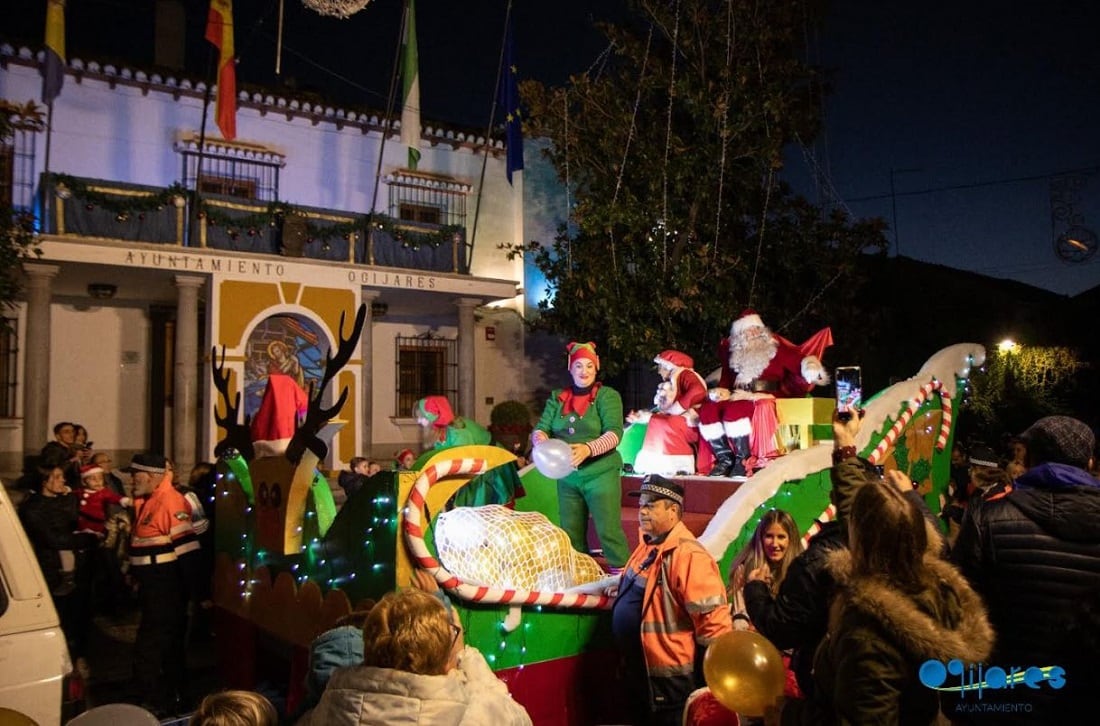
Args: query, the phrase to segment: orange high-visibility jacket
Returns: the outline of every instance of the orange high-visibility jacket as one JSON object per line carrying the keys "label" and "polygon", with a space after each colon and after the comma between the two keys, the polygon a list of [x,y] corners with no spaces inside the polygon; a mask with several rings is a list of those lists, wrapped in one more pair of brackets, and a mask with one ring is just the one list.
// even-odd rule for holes
{"label": "orange high-visibility jacket", "polygon": [[173,487],[169,478],[161,482],[147,499],[138,501],[135,507],[135,520],[132,527],[129,552],[131,567],[140,567],[174,562],[183,555],[199,550],[199,542],[192,523],[192,509],[186,498]]}
{"label": "orange high-visibility jacket", "polygon": [[726,587],[715,560],[700,544],[683,523],[679,521],[660,545],[647,545],[642,538],[623,571],[636,571],[654,547],[658,548],[657,556],[649,568],[642,608],[641,641],[650,687],[651,704],[655,707],[682,704],[695,687],[694,670],[698,646],[705,647],[718,637],[732,630],[732,622],[726,598]]}

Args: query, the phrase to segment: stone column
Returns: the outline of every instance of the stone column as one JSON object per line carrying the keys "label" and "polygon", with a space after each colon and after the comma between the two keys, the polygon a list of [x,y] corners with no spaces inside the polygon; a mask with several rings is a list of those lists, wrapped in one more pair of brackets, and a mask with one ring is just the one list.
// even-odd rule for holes
{"label": "stone column", "polygon": [[360,451],[354,454],[371,458],[373,442],[373,316],[372,305],[380,295],[379,290],[363,288],[361,292],[361,301],[366,307],[366,313],[360,341],[361,368],[360,385]]}
{"label": "stone column", "polygon": [[458,406],[457,415],[476,418],[475,382],[476,378],[474,335],[474,309],[482,304],[482,300],[475,298],[458,298],[454,301],[458,309]]}
{"label": "stone column", "polygon": [[198,362],[198,293],[207,278],[199,276],[176,275],[174,279],[178,290],[174,350],[174,374],[172,450],[172,457],[178,469],[180,478],[185,482],[196,461],[196,452],[199,393]]}
{"label": "stone column", "polygon": [[48,441],[53,439],[49,421],[51,313],[52,281],[61,268],[57,265],[34,263],[23,263],[23,269],[26,277],[25,294],[27,303],[26,318],[26,333],[24,337],[24,399],[23,412],[24,422],[23,437],[25,454],[37,454]]}

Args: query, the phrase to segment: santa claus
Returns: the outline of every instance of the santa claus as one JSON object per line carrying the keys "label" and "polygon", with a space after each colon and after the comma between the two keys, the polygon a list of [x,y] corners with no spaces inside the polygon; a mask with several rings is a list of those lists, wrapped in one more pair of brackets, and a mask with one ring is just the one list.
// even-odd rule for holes
{"label": "santa claus", "polygon": [[719,347],[722,368],[719,386],[708,391],[708,399],[699,410],[700,435],[709,445],[715,458],[709,476],[744,476],[776,456],[775,436],[778,426],[774,398],[804,396],[816,386],[828,384],[829,379],[819,356],[833,342],[830,329],[824,328],[801,345],[796,345],[772,332],[754,310],[746,310],[732,323],[729,337],[723,339]]}
{"label": "santa claus", "polygon": [[671,475],[695,472],[694,444],[698,441],[698,408],[708,398],[705,381],[694,369],[693,358],[677,350],[665,350],[653,359],[662,380],[654,397],[655,411],[631,411],[626,418],[628,423],[647,424],[644,442],[633,464],[635,473],[652,473]]}

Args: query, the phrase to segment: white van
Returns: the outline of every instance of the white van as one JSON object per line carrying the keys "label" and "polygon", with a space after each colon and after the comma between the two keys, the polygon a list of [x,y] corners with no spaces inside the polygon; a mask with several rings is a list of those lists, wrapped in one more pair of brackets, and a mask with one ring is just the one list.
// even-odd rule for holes
{"label": "white van", "polygon": [[35,556],[5,487],[0,484],[0,712],[5,709],[27,716],[41,726],[60,724],[62,717],[63,681],[72,669],[65,638],[60,627],[59,619]]}

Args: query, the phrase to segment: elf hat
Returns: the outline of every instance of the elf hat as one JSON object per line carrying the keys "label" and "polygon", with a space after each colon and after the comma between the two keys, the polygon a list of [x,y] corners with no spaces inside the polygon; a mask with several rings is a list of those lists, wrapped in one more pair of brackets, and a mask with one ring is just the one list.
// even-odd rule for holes
{"label": "elf hat", "polygon": [[434,395],[423,398],[417,401],[414,408],[417,415],[427,420],[435,427],[442,428],[453,422],[455,417],[448,400],[445,396]]}
{"label": "elf hat", "polygon": [[737,336],[749,329],[753,327],[765,327],[758,313],[754,310],[750,308],[743,311],[739,318],[732,322],[730,331],[732,336]]}
{"label": "elf hat", "polygon": [[694,364],[693,359],[686,354],[675,350],[665,350],[653,359],[656,364],[670,368],[693,368]]}
{"label": "elf hat", "polygon": [[581,342],[571,341],[566,347],[568,354],[568,367],[571,368],[575,361],[579,359],[587,359],[593,362],[598,371],[600,367],[600,362],[596,350],[594,342]]}

